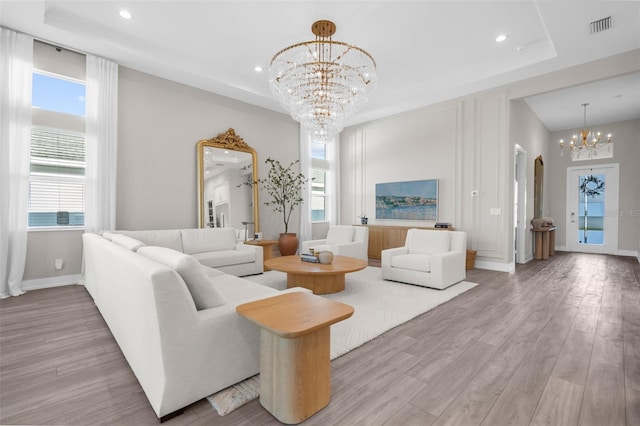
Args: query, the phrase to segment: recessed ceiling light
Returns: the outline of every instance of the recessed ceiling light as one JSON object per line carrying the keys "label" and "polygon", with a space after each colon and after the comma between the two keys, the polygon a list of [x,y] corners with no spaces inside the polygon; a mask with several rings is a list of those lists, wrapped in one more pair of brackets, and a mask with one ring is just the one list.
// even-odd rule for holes
{"label": "recessed ceiling light", "polygon": [[129,11],[125,10],[121,10],[119,13],[119,15],[123,18],[129,20],[127,19],[132,19],[132,15]]}
{"label": "recessed ceiling light", "polygon": [[507,36],[503,34],[500,35],[495,38],[496,42],[502,42],[506,40],[507,38]]}
{"label": "recessed ceiling light", "polygon": [[260,66],[255,66],[254,69],[255,72],[259,73],[263,71],[262,67]]}

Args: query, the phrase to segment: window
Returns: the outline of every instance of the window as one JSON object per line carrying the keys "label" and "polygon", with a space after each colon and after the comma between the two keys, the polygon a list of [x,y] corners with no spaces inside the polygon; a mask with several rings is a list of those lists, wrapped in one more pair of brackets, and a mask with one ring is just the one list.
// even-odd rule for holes
{"label": "window", "polygon": [[311,183],[311,222],[320,222],[328,220],[327,209],[327,173],[330,169],[330,165],[326,158],[326,143],[312,142],[311,149],[312,177],[314,178]]}
{"label": "window", "polygon": [[85,142],[84,127],[85,105],[85,86],[84,82],[34,69],[33,78],[33,123],[31,137],[31,161],[29,195],[29,213],[28,224],[30,228],[50,227],[84,226],[85,158]]}

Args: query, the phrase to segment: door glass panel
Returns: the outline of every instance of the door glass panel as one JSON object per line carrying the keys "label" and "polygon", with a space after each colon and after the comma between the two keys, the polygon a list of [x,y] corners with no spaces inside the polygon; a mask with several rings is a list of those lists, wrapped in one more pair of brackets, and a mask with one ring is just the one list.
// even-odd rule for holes
{"label": "door glass panel", "polygon": [[578,240],[578,244],[600,245],[604,245],[605,235],[604,223],[605,211],[605,174],[590,174],[588,175],[580,175],[579,179],[578,198],[579,209]]}

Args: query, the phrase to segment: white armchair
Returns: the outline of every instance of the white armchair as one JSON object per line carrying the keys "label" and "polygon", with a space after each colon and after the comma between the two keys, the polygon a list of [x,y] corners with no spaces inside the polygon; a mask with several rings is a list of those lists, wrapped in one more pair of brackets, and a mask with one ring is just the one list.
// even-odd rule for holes
{"label": "white armchair", "polygon": [[301,253],[309,253],[309,249],[313,248],[316,252],[325,250],[330,251],[335,255],[346,256],[368,261],[368,228],[365,226],[335,225],[329,227],[326,239],[303,241],[301,248]]}
{"label": "white armchair", "polygon": [[382,250],[381,268],[383,279],[441,289],[448,287],[466,278],[466,233],[459,231],[449,231],[410,229],[408,231],[404,247]]}

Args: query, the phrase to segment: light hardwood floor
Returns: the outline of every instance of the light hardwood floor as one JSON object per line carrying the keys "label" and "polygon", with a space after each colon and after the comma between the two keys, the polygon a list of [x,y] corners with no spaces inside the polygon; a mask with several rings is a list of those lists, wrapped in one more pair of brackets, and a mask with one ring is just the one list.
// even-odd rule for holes
{"label": "light hardwood floor", "polygon": [[[557,252],[551,259],[519,265],[513,274],[481,270],[468,271],[467,279],[481,285],[343,356],[332,361],[332,400],[330,405],[303,423],[310,425],[504,425],[640,425],[640,266],[635,258]],[[86,290],[78,285],[36,291],[0,301],[0,424],[85,424],[152,425],[158,423],[141,389]],[[190,406],[184,414],[169,421],[165,425],[222,425],[279,424],[256,400],[224,417],[219,417],[204,399]]]}

